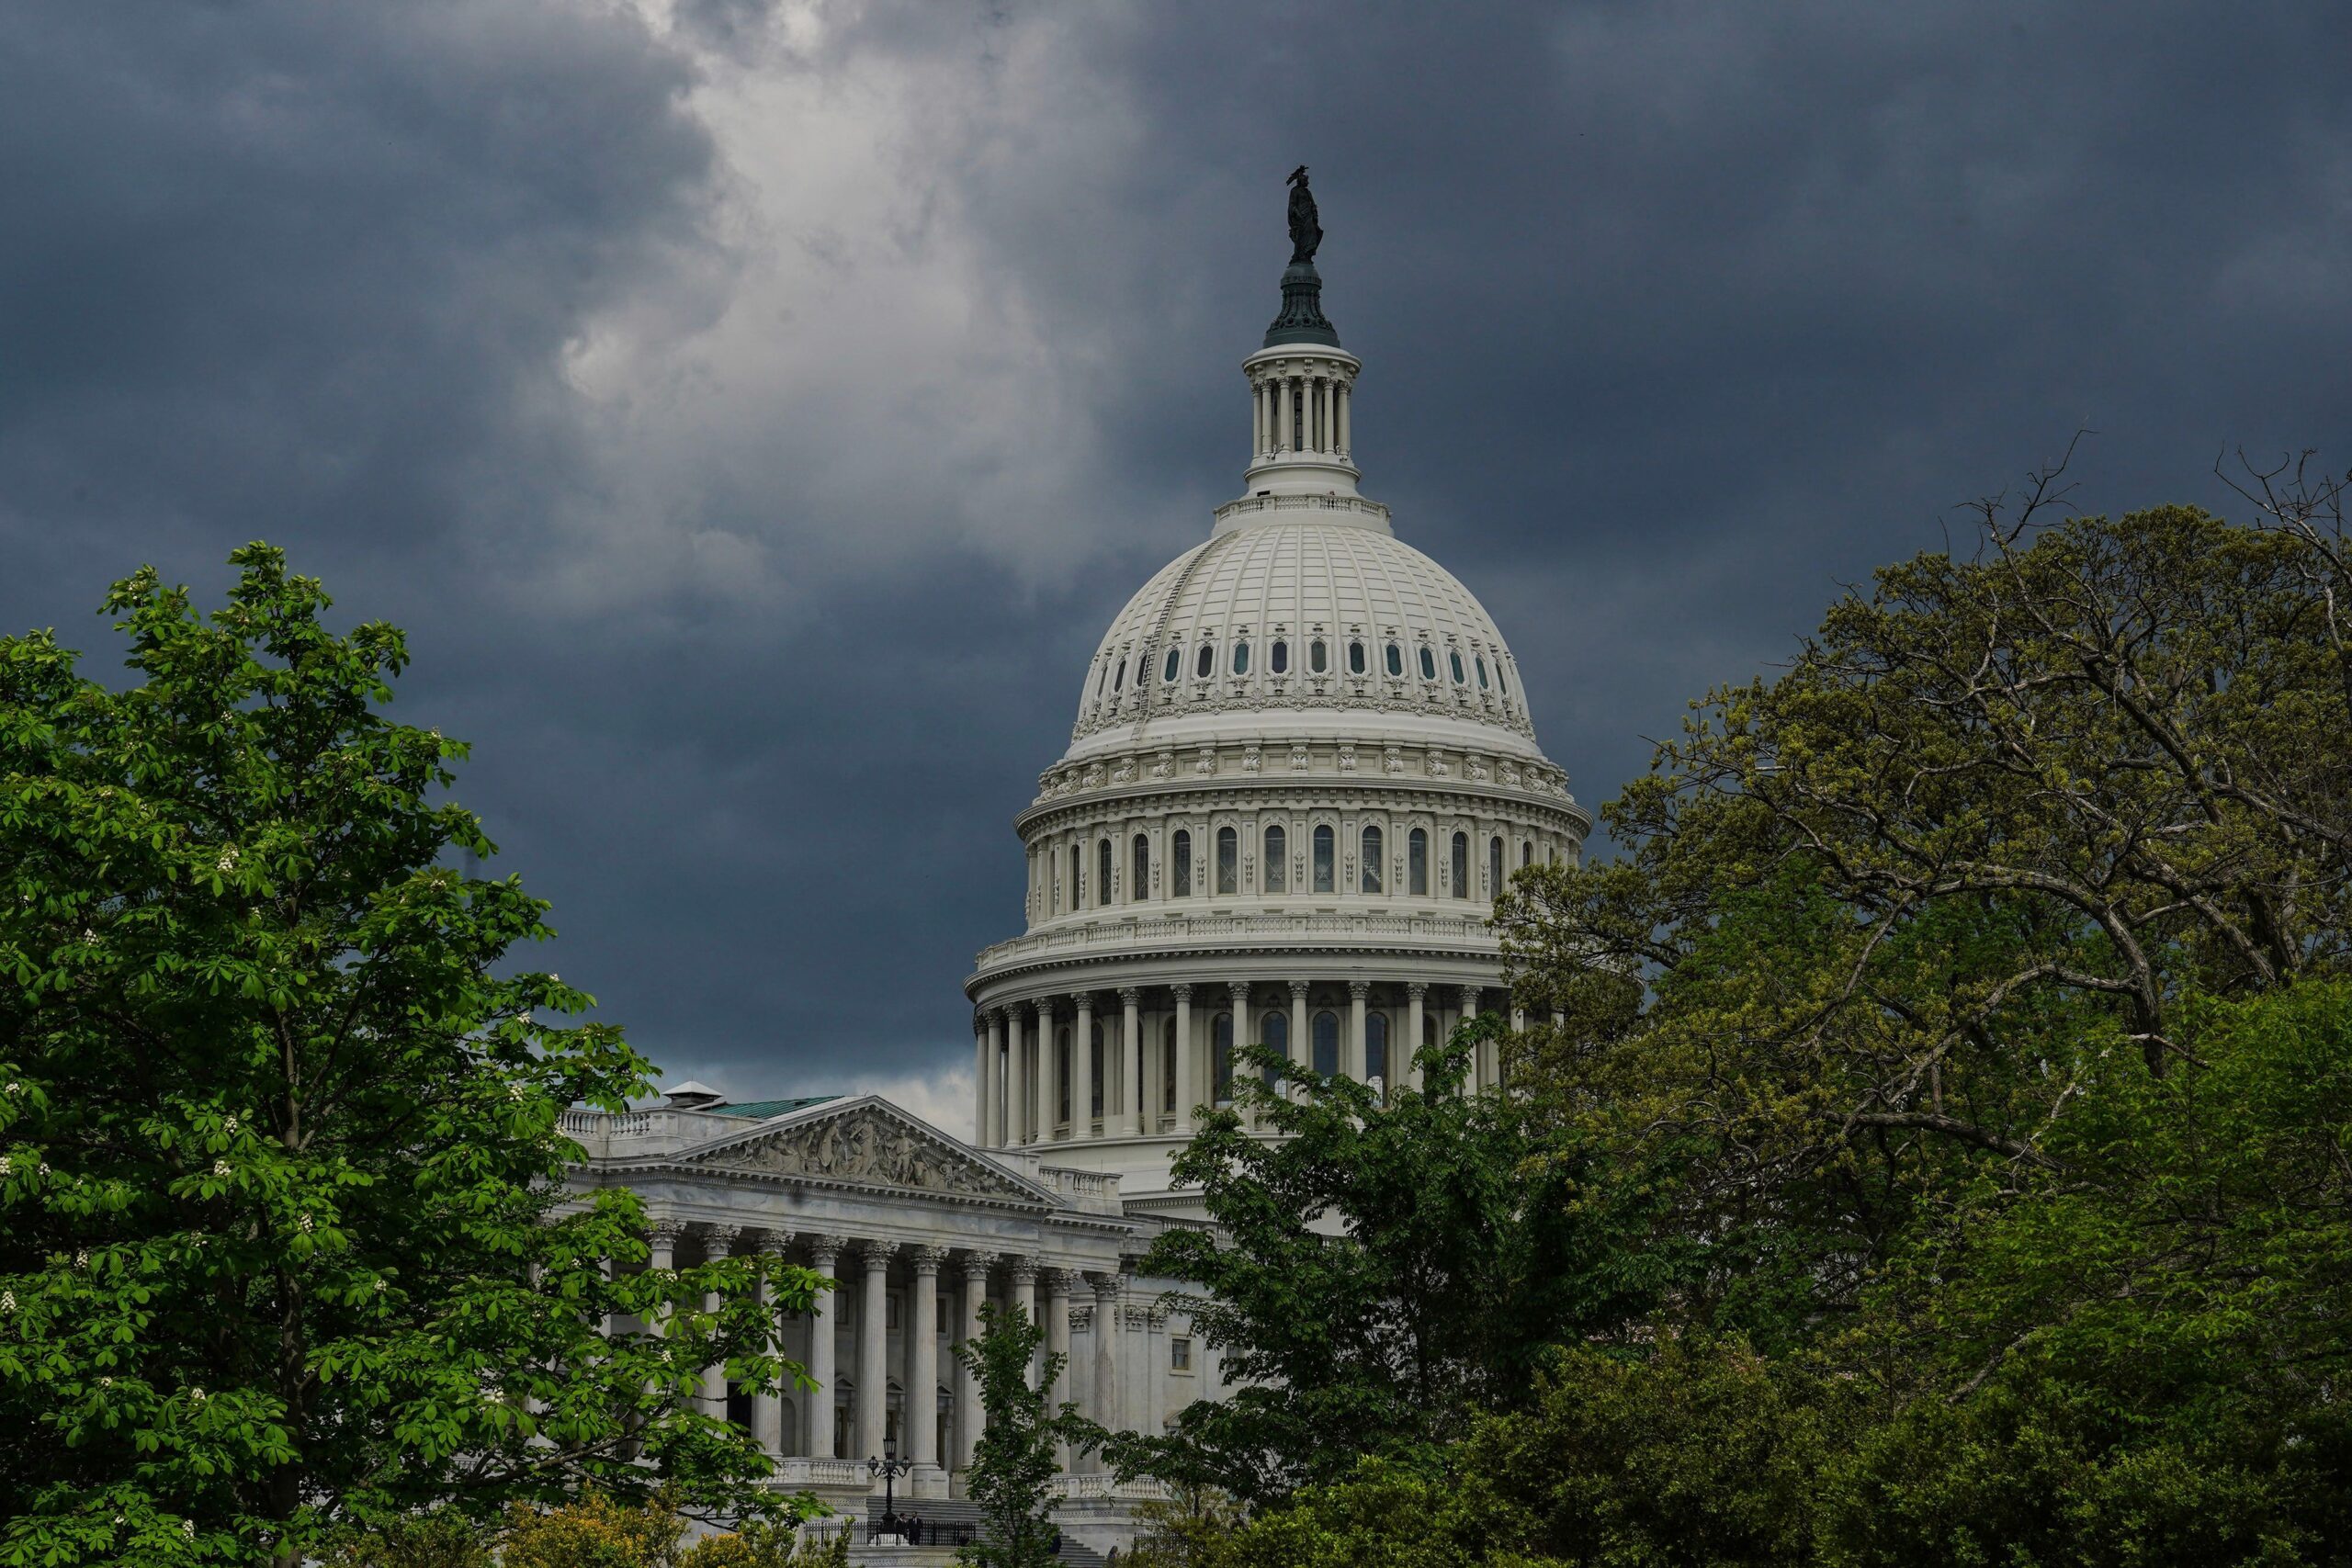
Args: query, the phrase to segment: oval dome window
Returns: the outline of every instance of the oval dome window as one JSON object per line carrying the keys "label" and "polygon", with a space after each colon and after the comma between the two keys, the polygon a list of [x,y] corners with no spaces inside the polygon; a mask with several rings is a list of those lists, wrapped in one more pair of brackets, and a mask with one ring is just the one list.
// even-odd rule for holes
{"label": "oval dome window", "polygon": [[1175,682],[1179,677],[1181,662],[1181,649],[1171,647],[1168,652],[1164,667],[1163,682],[1171,684]]}
{"label": "oval dome window", "polygon": [[1401,649],[1398,644],[1392,640],[1385,646],[1385,665],[1388,676],[1401,678],[1404,673],[1404,663]]}
{"label": "oval dome window", "polygon": [[1367,671],[1367,660],[1363,644],[1360,641],[1351,641],[1349,645],[1348,661],[1351,674],[1363,676]]}
{"label": "oval dome window", "polygon": [[1453,682],[1458,685],[1465,683],[1465,673],[1463,662],[1457,649],[1449,652],[1449,660]]}
{"label": "oval dome window", "polygon": [[1232,672],[1237,675],[1247,674],[1250,663],[1250,644],[1245,640],[1238,640],[1234,646],[1232,659]]}
{"label": "oval dome window", "polygon": [[1422,678],[1430,681],[1437,679],[1437,670],[1432,650],[1425,645],[1419,649],[1419,662]]}
{"label": "oval dome window", "polygon": [[1278,675],[1286,673],[1288,665],[1287,641],[1278,639],[1270,646],[1270,671]]}

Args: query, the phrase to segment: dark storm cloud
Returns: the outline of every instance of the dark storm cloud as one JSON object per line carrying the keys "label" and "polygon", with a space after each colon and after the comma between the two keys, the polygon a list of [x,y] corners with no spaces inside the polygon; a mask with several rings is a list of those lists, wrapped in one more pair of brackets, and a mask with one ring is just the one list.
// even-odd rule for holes
{"label": "dark storm cloud", "polygon": [[[1365,366],[1357,427],[1368,490],[1489,604],[1521,658],[1545,745],[1597,805],[1700,690],[1779,659],[1842,581],[1941,539],[1940,517],[2096,425],[2078,469],[2094,507],[2224,498],[2206,470],[2222,443],[2352,449],[2352,105],[2312,73],[2352,46],[2341,6],[1624,6],[1411,8],[871,6],[808,14],[739,0],[683,0],[664,30],[608,6],[480,0],[414,7],[19,6],[0,28],[0,625],[76,624],[108,579],[145,558],[203,581],[241,538],[283,538],[358,612],[402,619],[421,654],[402,707],[478,742],[466,790],[565,930],[559,963],[664,1061],[744,1089],[948,1068],[968,1055],[958,984],[974,949],[1016,925],[1020,863],[1008,824],[1065,739],[1079,671],[1117,605],[1237,485],[1246,418],[1237,367],[1276,304],[1283,172],[1308,162],[1324,208],[1326,304]],[[650,372],[597,346],[708,332],[709,352]],[[823,107],[786,140],[759,112],[787,86]],[[757,336],[822,355],[760,386]],[[779,299],[747,282],[771,255],[797,260]],[[940,344],[958,313],[1007,328]],[[869,144],[871,174],[823,176]],[[868,296],[827,292],[901,265]]]}

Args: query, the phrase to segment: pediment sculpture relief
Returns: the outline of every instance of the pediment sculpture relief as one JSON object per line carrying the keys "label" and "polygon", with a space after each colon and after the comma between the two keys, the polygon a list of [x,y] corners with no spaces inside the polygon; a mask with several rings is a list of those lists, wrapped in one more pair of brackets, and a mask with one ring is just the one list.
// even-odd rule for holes
{"label": "pediment sculpture relief", "polygon": [[868,1110],[831,1118],[714,1154],[710,1163],[750,1171],[861,1182],[944,1193],[1025,1197],[1031,1195],[964,1156],[912,1133],[896,1122]]}

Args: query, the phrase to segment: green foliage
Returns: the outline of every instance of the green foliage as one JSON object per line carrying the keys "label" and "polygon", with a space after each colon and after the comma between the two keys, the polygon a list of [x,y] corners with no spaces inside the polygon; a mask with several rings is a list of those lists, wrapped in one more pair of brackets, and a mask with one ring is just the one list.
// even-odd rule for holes
{"label": "green foliage", "polygon": [[[567,1195],[566,1107],[619,1108],[650,1088],[647,1066],[610,1024],[557,1022],[593,1005],[585,994],[511,960],[549,928],[519,881],[463,875],[450,862],[495,852],[474,817],[446,797],[463,745],[382,716],[408,652],[390,626],[327,627],[325,592],[261,545],[240,549],[228,605],[206,616],[148,570],[117,585],[106,603],[129,642],[130,685],[93,682],[48,632],[0,640],[0,1562],[296,1561],[341,1525],[379,1526],[436,1506],[488,1520],[512,1503],[558,1503],[590,1484],[632,1498],[668,1485],[694,1507],[770,1506],[749,1484],[766,1464],[748,1438],[692,1407],[699,1370],[715,1360],[754,1387],[797,1375],[769,1347],[771,1312],[807,1304],[815,1278],[764,1258],[648,1271],[639,1208],[627,1192]],[[665,1315],[664,1337],[632,1326]]]}
{"label": "green foliage", "polygon": [[1048,1483],[1058,1472],[1057,1451],[1063,1443],[1083,1450],[1100,1443],[1102,1434],[1068,1402],[1056,1407],[1049,1396],[1068,1358],[1058,1354],[1038,1355],[1046,1332],[1019,1306],[1004,1309],[990,1302],[980,1308],[982,1334],[956,1347],[956,1356],[974,1373],[986,1422],[967,1472],[967,1494],[982,1513],[975,1541],[958,1549],[958,1560],[986,1568],[1038,1568],[1052,1562],[1056,1529],[1048,1517]]}
{"label": "green foliage", "polygon": [[481,1522],[447,1508],[390,1519],[371,1529],[345,1528],[334,1533],[325,1544],[322,1559],[325,1568],[492,1568],[489,1529]]}
{"label": "green foliage", "polygon": [[[1671,1248],[1641,1246],[1646,1200],[1630,1170],[1605,1172],[1582,1157],[1572,1134],[1534,1125],[1508,1097],[1461,1093],[1473,1044],[1500,1027],[1490,1015],[1421,1058],[1425,1089],[1401,1089],[1385,1106],[1363,1084],[1316,1076],[1259,1047],[1246,1054],[1261,1072],[1235,1076],[1237,1108],[1214,1111],[1173,1168],[1177,1182],[1196,1187],[1223,1235],[1182,1229],[1164,1234],[1144,1263],[1146,1270],[1206,1286],[1213,1299],[1193,1311],[1197,1333],[1221,1350],[1226,1376],[1239,1385],[1227,1401],[1189,1406],[1170,1438],[1114,1439],[1111,1450],[1123,1470],[1261,1503],[1350,1471],[1360,1453],[1409,1453],[1447,1438],[1472,1410],[1507,1407],[1526,1398],[1538,1369],[1562,1342],[1615,1331],[1635,1319],[1670,1279]],[[1299,1081],[1303,1095],[1267,1089],[1265,1071]],[[1283,1135],[1271,1142],[1249,1132],[1244,1116]]]}

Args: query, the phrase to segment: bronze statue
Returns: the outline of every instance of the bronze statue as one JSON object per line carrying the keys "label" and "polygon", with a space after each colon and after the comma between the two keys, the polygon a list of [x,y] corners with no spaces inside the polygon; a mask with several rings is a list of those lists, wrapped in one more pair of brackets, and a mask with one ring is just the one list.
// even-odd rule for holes
{"label": "bronze statue", "polygon": [[1316,202],[1309,188],[1306,165],[1301,164],[1289,176],[1288,227],[1294,248],[1290,265],[1311,264],[1322,238]]}

